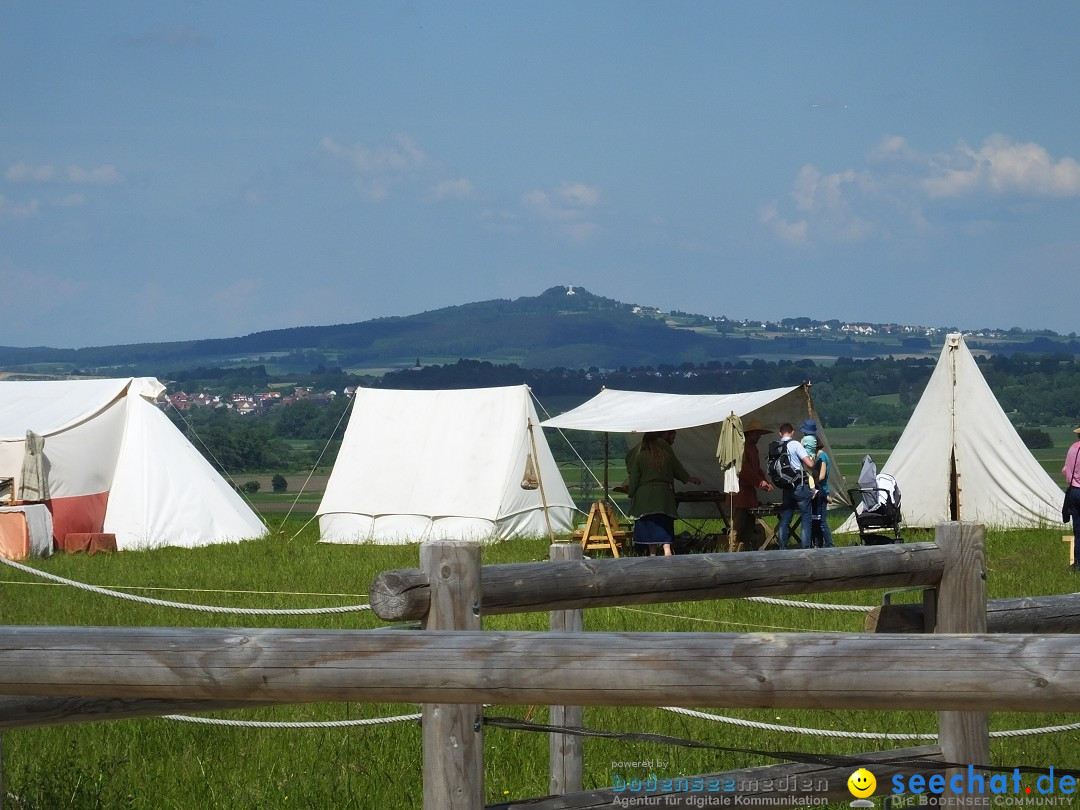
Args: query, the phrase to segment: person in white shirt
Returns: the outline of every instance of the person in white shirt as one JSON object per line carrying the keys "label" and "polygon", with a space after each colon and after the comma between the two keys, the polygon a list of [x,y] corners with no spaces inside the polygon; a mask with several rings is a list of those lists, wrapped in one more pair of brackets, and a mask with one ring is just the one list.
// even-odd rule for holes
{"label": "person in white shirt", "polygon": [[800,547],[806,549],[811,548],[812,508],[812,492],[808,482],[808,476],[813,467],[813,460],[800,442],[793,439],[794,427],[791,423],[784,422],[779,428],[780,440],[786,442],[786,449],[793,467],[802,471],[803,475],[800,483],[792,489],[784,488],[782,492],[781,510],[778,535],[780,549],[786,549],[791,531],[790,523],[797,508],[800,516]]}

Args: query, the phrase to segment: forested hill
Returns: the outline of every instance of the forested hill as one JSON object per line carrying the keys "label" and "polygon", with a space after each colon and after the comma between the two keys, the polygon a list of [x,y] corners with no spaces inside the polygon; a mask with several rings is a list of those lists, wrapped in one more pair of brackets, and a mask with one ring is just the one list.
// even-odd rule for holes
{"label": "forested hill", "polygon": [[[774,323],[740,320],[725,316],[662,312],[654,307],[624,303],[575,287],[556,286],[532,297],[492,300],[439,309],[414,315],[327,326],[285,328],[231,338],[71,349],[0,347],[0,370],[30,373],[166,376],[171,369],[263,365],[278,373],[303,372],[317,366],[360,372],[450,363],[465,358],[539,369],[566,368],[609,368],[707,363],[714,360],[746,361],[812,358],[821,361],[885,356],[936,357],[946,331],[957,331],[957,326],[925,327],[859,324],[856,329],[835,320],[787,319]],[[1015,329],[972,334],[967,341],[972,350],[996,354],[1064,352],[1080,353],[1075,334],[1065,338],[1050,332],[1023,332]]]}

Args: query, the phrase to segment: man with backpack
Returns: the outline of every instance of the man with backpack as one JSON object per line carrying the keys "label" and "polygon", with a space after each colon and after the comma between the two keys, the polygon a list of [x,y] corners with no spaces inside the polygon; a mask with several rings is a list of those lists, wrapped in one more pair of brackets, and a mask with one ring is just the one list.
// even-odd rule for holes
{"label": "man with backpack", "polygon": [[[779,547],[786,550],[791,530],[790,524],[797,508],[800,516],[800,547],[806,549],[811,548],[812,508],[812,492],[808,482],[808,474],[815,464],[801,442],[793,439],[794,426],[786,422],[779,426],[780,439],[770,444],[769,461],[769,473],[774,483],[781,489],[782,496],[778,538]],[[803,427],[804,431],[810,426],[816,434],[816,424],[807,420]]]}

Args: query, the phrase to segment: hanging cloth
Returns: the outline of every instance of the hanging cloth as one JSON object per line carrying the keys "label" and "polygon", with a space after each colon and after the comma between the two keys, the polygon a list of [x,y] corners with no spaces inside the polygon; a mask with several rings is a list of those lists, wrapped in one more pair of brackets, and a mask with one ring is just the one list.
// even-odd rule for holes
{"label": "hanging cloth", "polygon": [[37,502],[49,500],[48,482],[44,452],[45,441],[44,437],[29,430],[26,433],[25,446],[18,491],[18,499],[25,502]]}
{"label": "hanging cloth", "polygon": [[718,462],[724,473],[724,491],[733,494],[738,492],[738,475],[741,469],[744,449],[744,432],[741,418],[733,412],[721,424],[719,439],[716,453]]}

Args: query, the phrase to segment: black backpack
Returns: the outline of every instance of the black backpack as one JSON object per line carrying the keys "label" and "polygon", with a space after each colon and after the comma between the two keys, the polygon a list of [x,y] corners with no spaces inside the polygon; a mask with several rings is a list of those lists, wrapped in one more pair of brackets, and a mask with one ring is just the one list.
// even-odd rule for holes
{"label": "black backpack", "polygon": [[793,489],[804,481],[803,472],[792,465],[788,451],[787,444],[794,439],[789,438],[772,441],[769,446],[767,460],[767,472],[774,485],[783,489]]}

